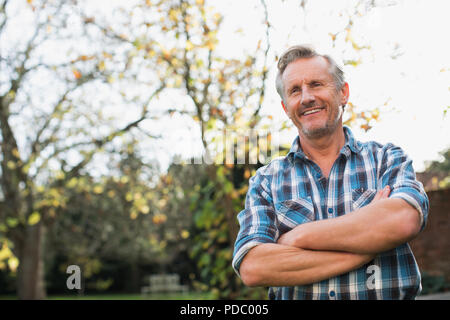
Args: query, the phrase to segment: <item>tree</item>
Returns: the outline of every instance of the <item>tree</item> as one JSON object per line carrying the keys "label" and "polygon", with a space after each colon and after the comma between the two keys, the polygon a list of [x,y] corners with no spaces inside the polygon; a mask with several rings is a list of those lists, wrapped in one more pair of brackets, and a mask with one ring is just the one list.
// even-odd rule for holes
{"label": "tree", "polygon": [[[219,152],[214,153],[215,147],[220,143],[225,132],[233,132],[239,134],[247,134],[253,130],[274,126],[269,117],[269,123],[265,122],[260,114],[266,94],[266,88],[271,58],[270,35],[272,26],[269,17],[266,2],[260,1],[263,11],[261,19],[267,30],[261,39],[255,39],[255,52],[239,61],[215,60],[213,52],[201,55],[193,47],[186,62],[176,72],[184,75],[183,86],[196,107],[193,117],[198,123],[201,133],[201,139],[204,149],[205,160],[224,159],[224,155]],[[204,169],[208,177],[207,182],[199,184],[190,194],[191,202],[190,208],[193,212],[195,224],[193,234],[193,245],[191,253],[201,271],[200,275],[203,289],[212,291],[217,298],[264,298],[265,290],[245,288],[235,275],[231,267],[233,247],[238,231],[236,215],[242,209],[248,185],[246,181],[262,163],[249,163],[250,154],[255,149],[269,155],[268,145],[251,144],[249,136],[244,136],[244,142],[239,147],[244,149],[246,160],[244,164],[239,164],[234,157],[231,163],[211,164]],[[357,123],[363,129],[370,130],[372,121],[378,120],[379,110],[375,109],[364,112],[358,112],[358,108],[350,103],[347,108],[350,115],[345,123],[349,125]],[[220,71],[207,74],[192,72],[191,66],[200,61],[213,70]],[[352,29],[354,16],[361,13],[356,10],[348,15],[350,23],[341,31],[349,35]],[[352,44],[354,51],[369,49],[359,45],[352,37],[347,36],[344,41]],[[184,34],[185,39],[190,39],[189,28],[183,28],[181,23],[180,34]],[[208,25],[208,30],[215,30],[219,27],[221,19],[213,26]],[[200,77],[202,85],[192,85]],[[307,1],[302,1],[300,5],[306,10]],[[206,47],[209,40],[205,38],[204,43],[200,48]],[[345,64],[359,65],[353,61],[348,60]],[[181,10],[183,19],[190,18],[185,13]],[[338,33],[330,39],[335,44]],[[226,62],[216,65],[215,61]],[[265,139],[270,140],[270,132]],[[283,123],[281,130],[285,128]]]}
{"label": "tree", "polygon": [[424,172],[417,174],[423,177],[429,176],[432,177],[430,183],[436,187],[442,189],[446,188],[450,186],[450,148],[449,148],[439,153],[443,159],[442,161],[435,160],[426,162],[426,168]]}
{"label": "tree", "polygon": [[[51,263],[55,256],[63,258],[53,269],[66,269],[68,265],[73,264],[79,265],[83,271],[83,278],[87,280],[91,276],[100,271],[105,261],[121,261],[121,265],[126,266],[128,272],[121,277],[126,279],[127,289],[133,292],[139,292],[141,279],[140,274],[140,265],[161,265],[173,260],[173,255],[177,253],[172,244],[180,239],[172,239],[176,233],[172,231],[172,238],[168,237],[163,214],[157,209],[162,198],[157,187],[150,187],[148,183],[149,177],[155,174],[155,169],[143,162],[139,153],[135,150],[136,142],[131,141],[120,154],[120,159],[109,163],[108,175],[95,178],[87,174],[81,175],[71,180],[64,191],[67,205],[56,213],[59,219],[55,219],[49,231],[46,241],[47,252],[52,256],[48,259]],[[110,279],[109,284],[113,284],[114,279]],[[173,219],[179,223],[181,219]],[[109,174],[118,171],[113,175]],[[86,288],[82,287],[81,292]]]}
{"label": "tree", "polygon": [[[83,3],[75,1],[40,1],[14,2],[3,0],[1,4],[0,38],[2,42],[1,59],[2,81],[0,87],[1,164],[2,208],[0,219],[1,230],[13,244],[12,248],[19,261],[17,290],[20,298],[31,299],[46,297],[43,279],[43,243],[45,227],[51,227],[51,221],[66,207],[69,200],[66,191],[74,180],[95,167],[93,159],[106,154],[114,154],[122,136],[126,134],[155,137],[139,125],[152,118],[149,104],[166,88],[183,88],[194,103],[195,109],[193,115],[201,125],[203,146],[207,143],[206,130],[215,120],[217,116],[226,122],[239,116],[234,114],[255,94],[253,68],[254,58],[249,56],[245,61],[225,59],[216,54],[217,34],[221,19],[219,14],[208,11],[203,1],[160,1],[154,5],[147,1],[138,2],[135,7],[117,11],[124,23],[111,23],[107,17],[92,14]],[[32,22],[21,37],[14,36],[14,24],[24,16]],[[136,116],[126,120],[113,106],[129,113],[133,109]],[[133,20],[139,10],[150,13],[146,19]],[[65,48],[65,52],[50,54],[54,48]],[[232,105],[233,109],[226,111],[217,107],[220,101],[224,108]],[[240,91],[234,92],[233,85],[243,84]],[[98,42],[100,46],[87,46]]]}
{"label": "tree", "polygon": [[[260,113],[266,94],[267,78],[271,63],[270,32],[271,26],[265,1],[257,2],[262,9],[262,20],[267,32],[254,41],[254,51],[238,59],[225,58],[217,49],[218,37],[223,17],[220,13],[210,9],[203,0],[180,0],[138,1],[132,6],[117,7],[112,16],[94,10],[90,1],[35,0],[17,1],[0,0],[1,81],[0,85],[1,195],[0,231],[13,243],[13,251],[20,261],[18,272],[18,294],[21,299],[45,298],[42,254],[45,231],[67,206],[71,181],[99,169],[103,157],[116,154],[122,138],[133,137],[140,142],[159,136],[148,129],[150,121],[177,113],[197,123],[205,156],[215,157],[214,148],[225,131],[257,129],[263,126]],[[207,170],[208,179],[214,182],[214,187],[222,191],[222,208],[219,213],[226,223],[228,251],[232,247],[237,231],[234,202],[238,198],[229,177],[234,165],[219,167],[209,166]],[[172,109],[158,99],[162,92],[180,92],[185,99]],[[20,35],[15,33],[17,22],[27,26]],[[250,165],[241,171],[251,173]]]}
{"label": "tree", "polygon": [[[121,97],[93,98],[92,92],[107,92],[119,84],[136,79],[138,75],[131,65],[130,51],[134,48],[126,35],[117,35],[112,28],[99,28],[94,18],[83,13],[83,5],[75,1],[29,1],[25,2],[4,0],[0,3],[1,75],[0,92],[1,166],[2,208],[0,215],[0,225],[2,232],[13,244],[13,251],[19,260],[17,291],[20,299],[41,299],[45,297],[43,278],[43,242],[45,227],[54,217],[55,209],[65,207],[67,199],[62,196],[68,183],[86,169],[94,157],[103,152],[114,152],[114,143],[118,143],[116,138],[139,128],[139,124],[150,118],[148,111],[149,101],[164,88],[163,82],[154,86],[152,81],[146,81],[152,92],[135,101],[124,93]],[[131,120],[109,116],[103,106],[118,106],[114,99],[128,111],[133,106],[136,114]],[[24,19],[32,21],[19,36],[15,34],[15,25]],[[102,46],[82,46],[98,41]],[[54,54],[54,50],[68,50]]]}
{"label": "tree", "polygon": [[450,148],[439,153],[443,157],[443,161],[432,161],[427,164],[427,166],[426,171],[433,172],[450,172]]}

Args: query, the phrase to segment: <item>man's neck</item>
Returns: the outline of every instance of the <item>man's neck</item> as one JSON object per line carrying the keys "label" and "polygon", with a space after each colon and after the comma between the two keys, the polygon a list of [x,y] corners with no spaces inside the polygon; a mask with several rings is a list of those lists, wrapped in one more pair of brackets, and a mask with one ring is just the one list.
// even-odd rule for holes
{"label": "man's neck", "polygon": [[300,143],[303,151],[308,158],[313,161],[319,164],[322,163],[333,163],[336,159],[340,151],[345,144],[345,138],[344,131],[342,127],[338,127],[334,133],[330,135],[315,139],[311,139],[305,136],[300,133]]}

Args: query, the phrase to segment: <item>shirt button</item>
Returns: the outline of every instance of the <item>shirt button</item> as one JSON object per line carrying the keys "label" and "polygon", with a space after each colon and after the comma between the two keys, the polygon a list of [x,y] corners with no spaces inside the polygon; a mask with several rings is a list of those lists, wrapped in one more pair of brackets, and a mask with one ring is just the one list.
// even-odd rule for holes
{"label": "shirt button", "polygon": [[331,290],[329,293],[329,296],[333,298],[334,296],[335,298],[335,291]]}
{"label": "shirt button", "polygon": [[331,214],[333,213],[333,209],[332,208],[328,208],[328,213]]}

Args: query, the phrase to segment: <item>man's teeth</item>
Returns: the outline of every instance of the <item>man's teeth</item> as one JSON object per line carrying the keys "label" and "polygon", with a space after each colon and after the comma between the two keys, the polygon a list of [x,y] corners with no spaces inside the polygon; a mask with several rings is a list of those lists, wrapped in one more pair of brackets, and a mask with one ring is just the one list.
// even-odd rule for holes
{"label": "man's teeth", "polygon": [[321,111],[321,109],[315,109],[308,111],[303,114],[306,115],[307,115],[315,113]]}

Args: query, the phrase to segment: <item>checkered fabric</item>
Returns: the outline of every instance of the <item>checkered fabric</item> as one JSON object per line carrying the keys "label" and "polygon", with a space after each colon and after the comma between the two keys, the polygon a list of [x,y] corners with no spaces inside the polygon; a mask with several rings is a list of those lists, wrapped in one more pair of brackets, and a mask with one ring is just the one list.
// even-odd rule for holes
{"label": "checkered fabric", "polygon": [[[419,211],[421,218],[421,230],[426,225],[429,203],[422,184],[416,179],[411,160],[400,148],[391,144],[382,145],[376,142],[360,142],[355,140],[350,129],[344,125],[346,142],[331,170],[328,179],[323,176],[319,167],[306,156],[301,149],[299,137],[295,139],[287,156],[276,159],[267,165],[258,169],[255,175],[251,177],[244,210],[238,214],[240,230],[235,243],[232,266],[238,275],[241,261],[248,251],[255,246],[264,243],[276,243],[279,237],[299,224],[322,219],[331,219],[353,211],[370,203],[378,190],[382,189],[387,185],[391,187],[390,198],[402,198]],[[421,278],[418,266],[409,245],[405,243],[397,248],[378,254],[374,260],[356,270],[316,283],[301,286],[269,288],[269,299],[413,299],[421,292]],[[377,266],[380,274],[372,286],[368,287],[367,282],[373,273],[370,266]]]}

